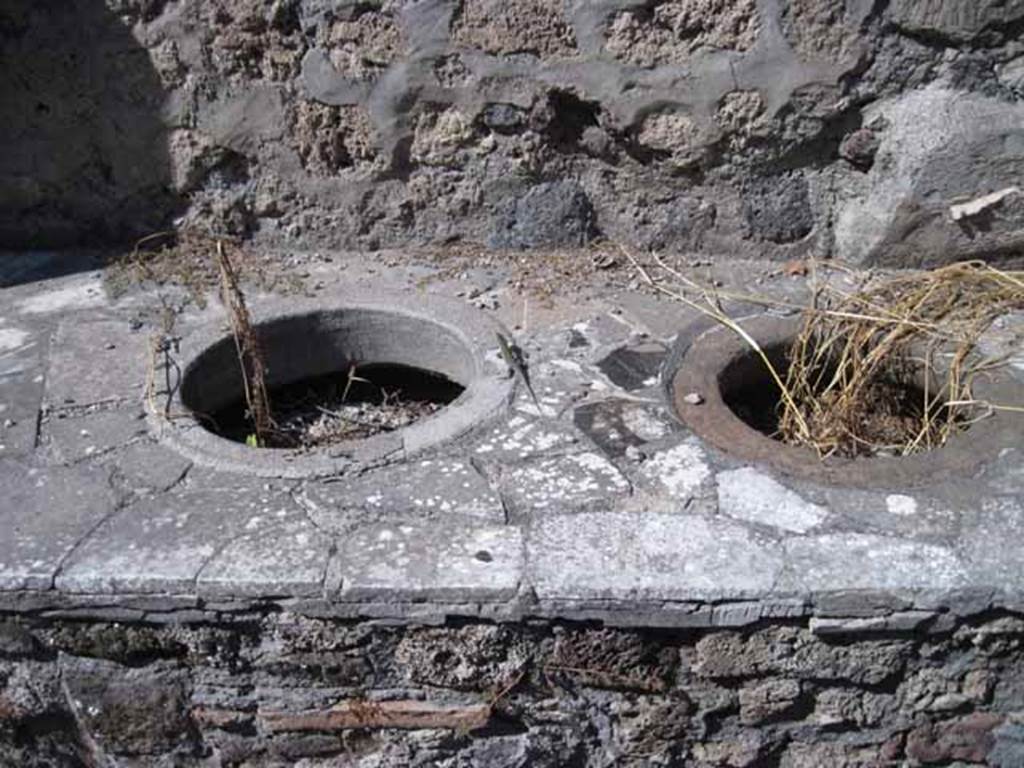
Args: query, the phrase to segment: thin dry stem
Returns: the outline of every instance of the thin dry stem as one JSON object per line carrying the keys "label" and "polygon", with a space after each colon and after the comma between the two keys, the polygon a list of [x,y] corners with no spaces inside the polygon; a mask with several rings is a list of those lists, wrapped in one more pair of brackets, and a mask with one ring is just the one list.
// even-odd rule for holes
{"label": "thin dry stem", "polygon": [[227,310],[242,376],[243,391],[257,446],[264,447],[275,428],[269,396],[265,381],[265,369],[262,352],[258,339],[253,329],[243,293],[240,288],[236,274],[220,240],[216,245],[217,262],[220,274],[222,299]]}
{"label": "thin dry stem", "polygon": [[[779,391],[780,403],[777,436],[784,441],[813,448],[821,457],[890,454],[904,455],[942,445],[950,436],[997,411],[1024,412],[1018,405],[996,405],[974,398],[971,387],[978,376],[998,369],[1006,360],[982,357],[976,343],[996,318],[1024,307],[1024,272],[1007,272],[980,261],[959,263],[927,272],[885,277],[871,276],[855,291],[847,292],[819,278],[818,264],[811,264],[812,300],[809,306],[728,291],[702,284],[668,264],[660,255],[652,254],[653,265],[645,266],[625,248],[621,249],[639,275],[651,288],[708,316],[735,332],[759,356]],[[791,346],[785,372],[776,369],[755,340],[722,310],[722,299],[801,310],[805,322]]]}

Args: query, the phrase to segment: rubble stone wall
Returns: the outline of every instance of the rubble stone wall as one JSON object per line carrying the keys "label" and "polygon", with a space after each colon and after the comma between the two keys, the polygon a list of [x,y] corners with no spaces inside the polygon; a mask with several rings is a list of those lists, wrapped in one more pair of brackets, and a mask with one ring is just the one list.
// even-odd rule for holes
{"label": "rubble stone wall", "polygon": [[364,766],[406,768],[413,766],[645,766],[835,768],[894,765],[983,765],[1011,768],[1024,764],[1024,617],[999,611],[956,621],[940,614],[926,626],[902,631],[898,622],[851,618],[768,622],[733,628],[643,630],[548,622],[508,624],[463,620],[435,626],[398,626],[377,622],[304,617],[278,608],[209,617],[168,612],[137,623],[25,614],[0,618],[0,764],[28,768],[47,766]]}
{"label": "rubble stone wall", "polygon": [[470,241],[497,248],[578,245],[600,235],[640,247],[762,258],[828,255],[863,263],[919,264],[977,255],[996,258],[1018,255],[1024,240],[1024,196],[1012,193],[968,221],[951,221],[949,206],[1017,185],[1024,169],[1024,3],[1019,0],[356,0],[91,0],[70,5],[49,0],[8,0],[0,11],[0,243],[18,247],[118,240],[152,232],[175,218],[289,247],[378,247]]}

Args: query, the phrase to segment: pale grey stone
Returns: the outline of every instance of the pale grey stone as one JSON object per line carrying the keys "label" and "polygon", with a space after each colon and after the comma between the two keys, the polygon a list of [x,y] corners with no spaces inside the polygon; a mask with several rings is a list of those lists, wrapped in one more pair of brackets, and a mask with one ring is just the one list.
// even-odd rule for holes
{"label": "pale grey stone", "polygon": [[264,528],[231,541],[204,566],[197,577],[197,590],[200,595],[229,596],[241,595],[263,597],[275,596],[300,597],[315,595],[321,592],[330,554],[335,545],[334,540],[303,519],[292,519],[285,523]]}
{"label": "pale grey stone", "polygon": [[720,472],[717,477],[720,512],[731,517],[798,533],[804,533],[822,523],[828,515],[828,509],[809,502],[768,475],[748,466],[740,469]]}
{"label": "pale grey stone", "polygon": [[192,465],[187,459],[155,442],[141,440],[126,447],[109,457],[107,461],[133,490],[144,490],[154,492],[164,492],[179,483]]}
{"label": "pale grey stone", "polygon": [[112,410],[83,414],[69,414],[58,412],[51,415],[42,427],[42,434],[57,461],[69,464],[108,452],[146,434],[147,430],[144,413],[140,410]]}
{"label": "pale grey stone", "polygon": [[0,317],[0,458],[20,456],[30,453],[35,447],[38,421],[43,390],[45,350],[46,345],[45,334],[28,327],[6,325]]}
{"label": "pale grey stone", "polygon": [[963,516],[959,547],[967,563],[972,582],[1000,588],[1016,593],[1024,592],[1024,556],[1020,545],[1024,538],[1024,505],[1012,498],[984,501],[971,514]]}
{"label": "pale grey stone", "polygon": [[768,592],[781,568],[781,559],[774,547],[757,543],[746,529],[723,520],[708,520],[695,516],[582,513],[577,515],[547,517],[536,521],[530,530],[527,545],[527,564],[531,583],[541,599],[572,598],[584,599],[601,598],[624,600],[683,600],[714,596],[722,598],[762,596]]}
{"label": "pale grey stone", "polygon": [[82,406],[105,402],[130,399],[141,400],[149,357],[149,342],[146,334],[132,331],[126,321],[106,320],[85,321],[75,318],[67,318],[59,325],[50,355],[45,394],[46,401],[52,408],[70,405]]}
{"label": "pale grey stone", "polygon": [[877,590],[948,590],[966,585],[967,577],[964,563],[954,552],[946,547],[863,533],[842,533],[789,539],[784,544],[788,580],[780,588],[793,587],[811,592],[854,589]]}
{"label": "pale grey stone", "polygon": [[0,590],[27,589],[48,589],[63,561],[75,548],[115,507],[115,500],[105,471],[87,468],[41,468],[10,461],[0,461],[0,561]]}
{"label": "pale grey stone", "polygon": [[339,533],[349,530],[353,524],[383,520],[471,518],[482,523],[500,524],[504,522],[504,510],[500,497],[468,461],[453,458],[435,457],[382,468],[339,482],[307,484],[299,494],[299,498],[310,515],[321,528]]}
{"label": "pale grey stone", "polygon": [[477,599],[486,601],[507,600],[516,594],[522,575],[522,534],[517,526],[470,526],[457,522],[438,521],[374,525],[357,531],[340,542],[340,550],[328,576],[327,588],[344,600],[382,597],[445,600]]}
{"label": "pale grey stone", "polygon": [[98,527],[66,563],[56,581],[57,588],[67,592],[110,593],[128,592],[137,593],[168,592],[174,594],[189,594],[194,592],[196,576],[211,559],[238,537],[259,532],[300,517],[301,513],[288,495],[272,491],[242,493],[192,491],[147,498],[127,507]]}

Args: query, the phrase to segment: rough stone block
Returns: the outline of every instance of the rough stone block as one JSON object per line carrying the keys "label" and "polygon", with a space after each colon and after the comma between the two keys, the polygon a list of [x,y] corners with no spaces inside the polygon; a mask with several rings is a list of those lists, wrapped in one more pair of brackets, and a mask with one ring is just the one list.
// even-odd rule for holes
{"label": "rough stone block", "polygon": [[899,641],[868,641],[851,645],[829,644],[817,639],[807,631],[795,628],[775,628],[757,632],[748,636],[727,632],[715,633],[698,641],[693,671],[699,676],[713,679],[736,677],[758,677],[770,675],[787,675],[803,680],[836,680],[862,684],[876,685],[902,671],[911,652],[911,643]]}
{"label": "rough stone block", "polygon": [[923,726],[910,732],[907,737],[906,754],[911,758],[925,764],[945,764],[959,760],[974,763],[983,763],[997,741],[992,732],[1004,722],[1004,716],[996,713],[976,712],[948,724]]}
{"label": "rough stone block", "polygon": [[600,688],[661,692],[671,687],[678,661],[678,654],[672,646],[643,638],[635,633],[609,629],[557,633],[551,655],[544,663],[547,672],[571,679],[574,683]]}
{"label": "rough stone block", "polygon": [[748,725],[754,725],[782,718],[795,707],[801,694],[800,684],[797,680],[781,679],[766,682],[762,684],[741,689],[739,696],[741,722]]}
{"label": "rough stone block", "polygon": [[489,704],[461,705],[446,705],[433,702],[416,700],[398,701],[348,700],[339,702],[329,710],[290,713],[269,711],[259,713],[258,718],[269,732],[333,731],[357,728],[418,729],[448,729],[466,731],[482,728],[490,718],[491,710]]}
{"label": "rough stone block", "polygon": [[187,698],[183,674],[172,672],[156,672],[147,669],[131,670],[113,664],[96,661],[77,661],[65,666],[64,677],[76,705],[77,713],[87,729],[105,750],[120,755],[163,755],[178,749],[189,749],[192,735],[187,713]]}
{"label": "rough stone block", "polygon": [[527,663],[532,651],[527,642],[515,629],[506,626],[477,625],[453,629],[412,629],[404,635],[395,650],[395,659],[406,678],[419,684],[471,691],[493,691],[515,680]]}
{"label": "rough stone block", "polygon": [[453,37],[458,43],[477,48],[492,54],[532,53],[544,58],[574,55],[576,48],[575,34],[558,8],[560,4],[537,0],[509,3],[502,0],[466,0],[454,23]]}
{"label": "rough stone block", "polygon": [[845,688],[825,688],[815,695],[815,708],[811,719],[816,723],[825,726],[844,724],[850,724],[860,728],[876,727],[886,722],[892,722],[891,718],[895,717],[897,707],[896,698],[889,694],[881,694]]}
{"label": "rough stone block", "polygon": [[[954,220],[951,207],[981,199],[990,194],[1018,187],[1024,165],[1024,142],[1020,136],[1024,111],[1019,105],[935,84],[879,103],[865,113],[866,124],[877,127],[878,150],[869,172],[848,190],[836,207],[836,255],[854,262],[906,266],[932,265],[1014,251],[1024,228],[1024,196],[1015,193],[981,206],[977,213]],[[934,8],[943,3],[909,3],[916,8]]]}
{"label": "rough stone block", "polygon": [[665,64],[682,64],[695,52],[705,49],[747,50],[756,41],[761,25],[756,3],[751,0],[732,2],[725,0],[671,0],[651,3],[623,11],[611,17],[608,25],[606,47],[616,57],[633,64],[648,67]]}
{"label": "rough stone block", "polygon": [[790,243],[800,240],[810,233],[814,227],[814,216],[811,208],[807,181],[802,175],[793,174],[770,178],[766,178],[751,182],[743,196],[743,209],[750,236],[778,244]]}
{"label": "rough stone block", "polygon": [[1018,722],[1007,722],[994,730],[995,744],[988,754],[988,763],[995,768],[1011,768],[1015,766],[1024,765],[1024,723]]}
{"label": "rough stone block", "polygon": [[917,34],[935,35],[954,41],[968,41],[988,29],[998,30],[1024,18],[1024,4],[1014,0],[1007,2],[999,0],[895,0],[889,6],[887,16],[891,21],[902,29]]}
{"label": "rough stone block", "polygon": [[591,203],[580,186],[571,180],[539,183],[521,196],[507,202],[494,223],[492,231],[488,238],[488,247],[515,249],[548,246],[583,246],[596,236],[595,216]]}

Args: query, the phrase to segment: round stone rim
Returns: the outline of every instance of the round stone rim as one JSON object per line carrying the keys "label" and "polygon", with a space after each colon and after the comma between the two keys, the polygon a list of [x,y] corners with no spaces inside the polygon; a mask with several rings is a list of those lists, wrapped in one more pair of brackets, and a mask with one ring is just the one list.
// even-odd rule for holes
{"label": "round stone rim", "polygon": [[[734,360],[750,353],[750,347],[733,332],[704,317],[679,333],[662,369],[662,384],[668,401],[680,422],[721,452],[749,463],[764,466],[786,475],[840,487],[867,488],[914,488],[953,476],[967,476],[998,457],[1002,451],[1018,446],[1024,430],[1024,415],[1006,412],[972,425],[968,432],[953,437],[944,446],[906,457],[831,458],[821,461],[808,449],[782,443],[754,429],[739,418],[724,401],[718,377]],[[739,320],[746,331],[765,349],[789,342],[799,330],[800,318],[761,314]],[[1024,388],[1008,373],[979,379],[975,386],[976,397],[991,402],[1020,402]],[[686,400],[693,392],[701,395],[699,405]]]}
{"label": "round stone rim", "polygon": [[182,400],[183,383],[207,353],[230,337],[223,315],[184,334],[172,359],[180,376],[169,398],[164,394],[146,398],[147,421],[158,439],[200,466],[271,478],[310,478],[336,476],[402,461],[411,456],[436,447],[486,423],[509,408],[515,385],[500,355],[496,333],[508,333],[497,320],[461,302],[430,294],[364,291],[335,293],[328,299],[278,299],[256,302],[249,308],[254,326],[284,322],[298,322],[313,316],[363,312],[415,323],[427,334],[432,327],[456,341],[468,369],[460,397],[437,412],[402,429],[315,449],[275,449],[253,448],[208,432]]}

